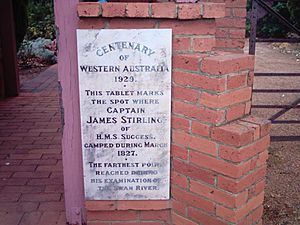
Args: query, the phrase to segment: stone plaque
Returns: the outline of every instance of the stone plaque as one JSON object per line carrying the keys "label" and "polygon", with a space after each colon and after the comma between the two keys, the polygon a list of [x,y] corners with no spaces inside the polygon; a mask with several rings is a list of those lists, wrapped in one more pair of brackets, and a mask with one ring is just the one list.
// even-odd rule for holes
{"label": "stone plaque", "polygon": [[170,161],[170,123],[171,101],[171,43],[172,37],[170,29],[134,29],[130,30],[117,29],[113,30],[77,30],[78,65],[79,77],[81,126],[85,195],[87,200],[132,200],[169,199]]}

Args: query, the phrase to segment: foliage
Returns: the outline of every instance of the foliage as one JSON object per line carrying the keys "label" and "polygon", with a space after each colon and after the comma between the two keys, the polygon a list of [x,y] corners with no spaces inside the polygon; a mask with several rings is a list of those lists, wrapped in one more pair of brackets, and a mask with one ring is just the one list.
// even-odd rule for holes
{"label": "foliage", "polygon": [[15,28],[16,40],[17,48],[18,50],[20,46],[26,33],[28,23],[27,14],[27,10],[28,0],[13,0],[13,10],[14,16]]}
{"label": "foliage", "polygon": [[[283,24],[275,17],[272,14],[268,13],[267,15],[262,18],[258,20],[257,27],[257,36],[259,37],[268,38],[272,37],[273,38],[282,38],[287,37],[287,36],[291,31],[290,29]],[[300,1],[298,0],[287,0],[287,2],[285,2],[275,1],[272,7],[273,9],[293,24],[299,27],[300,23],[299,16],[300,18]],[[247,9],[251,11],[251,3],[250,5],[251,0],[248,0]],[[247,33],[249,32],[250,26],[247,26]]]}
{"label": "foliage", "polygon": [[[285,37],[288,32],[289,32],[289,28],[288,28],[277,19],[272,14],[268,13],[267,15],[259,20],[257,26],[257,36],[260,37],[271,37],[278,38]],[[287,7],[287,3],[281,2],[279,2],[273,6],[273,9],[281,15],[286,18],[290,18],[290,14],[288,9]]]}
{"label": "foliage", "polygon": [[29,0],[28,5],[27,14],[28,12],[28,24],[26,36],[27,40],[31,40],[40,37],[52,39],[56,38],[55,37],[54,12],[53,1],[51,0]]}
{"label": "foliage", "polygon": [[300,28],[300,18],[299,20],[300,14],[300,1],[298,0],[288,0],[288,2],[287,6],[290,12],[291,17],[290,17],[294,22],[296,27]]}

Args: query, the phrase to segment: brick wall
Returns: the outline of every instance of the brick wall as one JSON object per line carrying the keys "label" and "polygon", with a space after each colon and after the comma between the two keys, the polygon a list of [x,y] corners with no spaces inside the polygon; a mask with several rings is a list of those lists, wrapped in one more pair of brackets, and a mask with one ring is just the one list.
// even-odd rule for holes
{"label": "brick wall", "polygon": [[224,50],[229,51],[237,51],[242,52],[244,47],[245,41],[245,34],[246,12],[246,8],[247,0],[200,0],[206,2],[221,3],[225,3],[226,10],[225,11],[225,17],[216,19],[217,28],[216,33],[216,49]]}
{"label": "brick wall", "polygon": [[205,2],[185,4],[167,3],[79,3],[78,8],[78,13],[80,17],[78,28],[100,28],[104,29],[125,28],[171,28],[173,32],[173,47],[172,96],[171,197],[170,201],[86,201],[88,223],[96,225],[195,225],[199,224],[210,225],[250,225],[261,224],[263,195],[266,169],[267,149],[269,145],[269,137],[270,125],[268,121],[261,120],[250,116],[254,63],[254,57],[244,54],[221,51],[219,49],[241,51],[243,45],[239,43],[245,38],[241,35],[245,26],[243,17],[246,0],[228,0],[218,3]]}

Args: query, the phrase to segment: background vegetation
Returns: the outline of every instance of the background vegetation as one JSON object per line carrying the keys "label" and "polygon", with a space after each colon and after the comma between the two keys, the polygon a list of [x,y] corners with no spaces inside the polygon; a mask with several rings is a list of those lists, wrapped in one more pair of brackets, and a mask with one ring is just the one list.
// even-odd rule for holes
{"label": "background vegetation", "polygon": [[55,34],[54,13],[53,0],[14,0],[13,3],[14,9],[15,25],[17,44],[18,49],[23,40],[24,37],[26,41],[33,40],[39,37],[44,38],[51,39],[55,39]]}
{"label": "background vegetation", "polygon": [[[276,38],[282,38],[287,37],[291,35],[291,31],[277,19],[272,15],[268,13],[267,15],[260,19],[259,20],[257,26],[257,35],[258,37],[267,38],[271,37]],[[275,1],[272,7],[273,9],[282,15],[282,16],[288,20],[294,25],[299,28],[300,28],[300,0],[288,0],[285,2],[279,1]],[[251,0],[248,0],[248,11],[252,10],[251,9]],[[248,21],[247,27],[249,33],[249,31],[250,27]]]}

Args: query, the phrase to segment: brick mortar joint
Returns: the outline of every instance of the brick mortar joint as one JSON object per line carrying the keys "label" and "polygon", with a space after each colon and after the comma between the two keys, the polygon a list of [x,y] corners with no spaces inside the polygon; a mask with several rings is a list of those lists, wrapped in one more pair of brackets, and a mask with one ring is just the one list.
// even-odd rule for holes
{"label": "brick mortar joint", "polygon": [[[226,16],[220,16],[216,15],[212,16],[206,16],[205,11],[206,6],[214,5],[217,6],[223,6],[225,12],[225,3],[211,3],[207,2],[193,3],[170,3],[172,2],[166,3],[143,3],[129,2],[125,3],[119,2],[109,2],[110,6],[119,5],[123,5],[125,12],[121,14],[110,16],[103,15],[103,5],[109,3],[82,2],[77,4],[77,13],[78,17],[83,18],[95,17],[112,18],[116,17],[117,18],[150,18],[148,19],[156,18],[160,18],[180,20],[184,20],[188,19],[190,20],[207,19],[209,20],[219,18],[223,18]],[[160,4],[170,4],[175,6],[175,12],[173,17],[165,16],[162,14],[157,15],[153,15],[153,6]],[[179,12],[182,10],[181,7],[183,5],[189,5],[187,4],[200,7],[200,15],[196,17],[180,18]],[[131,16],[128,15],[128,6],[134,6],[138,12],[139,8],[143,11],[146,4],[147,6],[148,10],[148,15],[140,16],[139,15]],[[87,13],[91,10],[96,10],[98,14],[91,14]]]}

